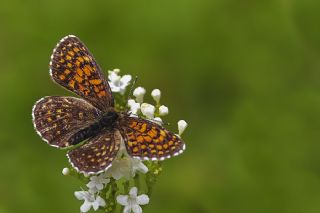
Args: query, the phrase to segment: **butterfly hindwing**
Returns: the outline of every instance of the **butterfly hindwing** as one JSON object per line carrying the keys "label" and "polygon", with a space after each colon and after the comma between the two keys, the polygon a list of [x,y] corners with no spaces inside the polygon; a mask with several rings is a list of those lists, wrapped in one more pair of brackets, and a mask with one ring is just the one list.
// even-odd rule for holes
{"label": "butterfly hindwing", "polygon": [[85,144],[68,152],[67,155],[72,166],[79,172],[89,174],[96,174],[102,172],[110,167],[112,162],[116,156],[120,147],[121,140],[121,136],[119,131],[105,129],[98,135],[89,139]]}
{"label": "butterfly hindwing", "polygon": [[60,148],[64,148],[70,146],[69,139],[76,133],[81,129],[85,128],[94,122],[99,116],[100,112],[94,107],[86,101],[82,99],[71,97],[49,96],[41,99],[34,105],[32,113],[34,126],[37,132],[49,145]]}
{"label": "butterfly hindwing", "polygon": [[[132,157],[144,160],[163,160],[172,156],[176,156],[184,151],[185,145],[179,136],[174,134],[155,122],[141,118],[131,116],[125,112],[116,112],[114,108],[114,99],[108,82],[104,76],[101,69],[86,46],[75,36],[69,36],[63,37],[57,45],[52,54],[50,64],[50,74],[54,82],[75,93],[82,98],[53,96],[45,97],[35,103],[32,113],[34,126],[38,134],[50,145],[59,148],[74,148],[66,153],[70,163],[78,172],[86,174],[97,174],[106,170],[111,166],[112,162],[116,157],[120,148],[124,143],[128,154]],[[72,146],[78,144],[80,146]]]}
{"label": "butterfly hindwing", "polygon": [[77,37],[69,35],[63,38],[57,45],[52,54],[50,64],[50,73],[53,80],[67,89],[79,95],[88,101],[93,105],[102,111],[106,111],[107,108],[114,106],[114,101],[110,87],[103,74],[99,66],[86,46]]}
{"label": "butterfly hindwing", "polygon": [[133,157],[134,157],[144,160],[152,159],[150,160],[163,160],[182,153],[185,148],[184,142],[177,136],[158,124],[145,119],[132,117],[128,117],[125,122],[122,128],[122,136],[124,139],[128,154]]}

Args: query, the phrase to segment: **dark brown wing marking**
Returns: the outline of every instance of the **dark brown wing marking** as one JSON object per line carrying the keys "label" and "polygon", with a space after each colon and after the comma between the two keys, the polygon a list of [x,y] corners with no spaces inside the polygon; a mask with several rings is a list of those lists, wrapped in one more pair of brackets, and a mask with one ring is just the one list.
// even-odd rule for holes
{"label": "dark brown wing marking", "polygon": [[94,107],[90,104],[84,100],[78,98],[70,97],[48,96],[50,97],[45,97],[36,102],[33,108],[32,114],[33,118],[33,122],[35,129],[42,139],[46,141],[49,145],[60,148],[64,148],[71,145],[68,141],[69,138],[76,133],[81,129],[86,127],[95,122],[98,117],[100,112]]}
{"label": "dark brown wing marking", "polygon": [[176,135],[159,125],[153,122],[141,118],[129,117],[125,120],[124,128],[123,126],[122,136],[124,139],[128,154],[134,157],[144,160],[163,160],[167,158],[181,154],[185,150],[185,145],[183,141]]}
{"label": "dark brown wing marking", "polygon": [[100,173],[106,170],[110,167],[112,162],[116,156],[119,149],[120,148],[121,138],[119,131],[109,130],[105,129],[97,136],[88,140],[89,141],[82,146],[68,152],[67,156],[72,166],[79,172],[89,174],[95,174]]}
{"label": "dark brown wing marking", "polygon": [[57,45],[52,54],[50,64],[50,74],[53,80],[67,89],[79,95],[88,101],[93,105],[102,111],[106,111],[110,107],[114,107],[114,101],[110,87],[103,74],[99,66],[86,46],[81,42],[79,38],[70,35],[63,38]]}

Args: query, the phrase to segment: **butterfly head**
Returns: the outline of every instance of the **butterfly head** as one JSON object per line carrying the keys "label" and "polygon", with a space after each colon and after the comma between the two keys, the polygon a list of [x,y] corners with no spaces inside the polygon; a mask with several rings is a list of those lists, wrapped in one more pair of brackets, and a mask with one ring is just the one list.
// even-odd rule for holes
{"label": "butterfly head", "polygon": [[100,123],[104,126],[113,126],[116,122],[118,120],[119,116],[118,112],[114,111],[115,110],[111,110],[103,114],[103,116],[101,118]]}

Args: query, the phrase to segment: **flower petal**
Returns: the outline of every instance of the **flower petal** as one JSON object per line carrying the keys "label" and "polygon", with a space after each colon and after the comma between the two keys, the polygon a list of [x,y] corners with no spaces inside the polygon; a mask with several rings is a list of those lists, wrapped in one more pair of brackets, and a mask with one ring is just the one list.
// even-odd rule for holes
{"label": "flower petal", "polygon": [[129,192],[129,196],[132,198],[136,198],[137,196],[137,188],[136,187],[132,187]]}
{"label": "flower petal", "polygon": [[87,184],[85,185],[89,188],[94,188],[96,186],[95,182],[91,181]]}
{"label": "flower petal", "polygon": [[80,211],[84,213],[89,211],[92,205],[90,202],[86,201],[81,205],[80,210]]}
{"label": "flower petal", "polygon": [[96,187],[92,187],[94,188],[89,188],[88,191],[92,194],[94,194],[99,191]]}
{"label": "flower petal", "polygon": [[115,93],[120,92],[120,88],[112,84],[110,84],[110,85],[112,92],[117,92]]}
{"label": "flower petal", "polygon": [[133,99],[129,99],[131,100],[128,100],[128,105],[130,108],[130,112],[134,114],[137,114],[138,110],[140,110],[140,103],[135,102]]}
{"label": "flower petal", "polygon": [[142,213],[142,208],[138,205],[133,205],[132,207],[132,211],[135,213]]}
{"label": "flower petal", "polygon": [[150,199],[149,199],[148,195],[144,194],[140,195],[137,197],[137,203],[140,205],[144,205],[148,204]]}
{"label": "flower petal", "polygon": [[129,157],[125,157],[120,159],[115,159],[113,162],[112,166],[108,169],[106,173],[111,176],[115,179],[118,180],[123,177],[127,179],[130,178],[131,172],[130,162]]}
{"label": "flower petal", "polygon": [[131,80],[132,79],[131,75],[124,75],[123,77],[122,75],[120,82],[125,85],[129,85],[128,84]]}
{"label": "flower petal", "polygon": [[116,199],[117,199],[117,201],[120,205],[127,206],[129,204],[128,201],[129,196],[127,195],[118,195]]}
{"label": "flower petal", "polygon": [[123,213],[130,213],[131,211],[131,206],[127,206],[129,205],[125,206],[124,211],[123,209]]}
{"label": "flower petal", "polygon": [[96,201],[95,200],[92,204],[92,208],[96,211],[99,207],[99,203]]}
{"label": "flower petal", "polygon": [[108,178],[106,178],[102,180],[102,183],[106,185],[110,182],[110,179]]}
{"label": "flower petal", "polygon": [[115,82],[119,82],[121,78],[117,73],[111,71],[110,73],[109,71],[109,76],[108,77],[110,81],[114,83]]}
{"label": "flower petal", "polygon": [[75,197],[79,200],[84,200],[86,198],[85,191],[77,191],[75,192],[74,193]]}
{"label": "flower petal", "polygon": [[142,161],[138,159],[132,158],[131,157],[132,167],[133,176],[135,175],[136,171],[138,171],[144,174],[148,172],[148,167],[144,165]]}
{"label": "flower petal", "polygon": [[92,203],[92,206],[95,211],[101,206],[102,206],[102,207],[106,205],[105,200],[104,202],[104,198],[103,200],[100,196],[97,196],[96,200]]}
{"label": "flower petal", "polygon": [[97,200],[96,201],[100,204],[98,205],[104,207],[106,204],[105,200],[99,196],[97,196]]}
{"label": "flower petal", "polygon": [[98,183],[97,182],[96,187],[98,190],[102,190],[103,188],[103,184],[102,183]]}

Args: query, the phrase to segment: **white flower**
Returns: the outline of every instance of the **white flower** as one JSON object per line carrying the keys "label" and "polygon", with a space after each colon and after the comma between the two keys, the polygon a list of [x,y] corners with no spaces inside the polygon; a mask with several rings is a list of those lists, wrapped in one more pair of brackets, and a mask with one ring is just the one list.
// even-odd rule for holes
{"label": "white flower", "polygon": [[161,91],[158,89],[154,89],[151,93],[151,95],[156,102],[157,103],[159,103],[161,95]]}
{"label": "white flower", "polygon": [[135,213],[142,213],[142,207],[141,209],[140,205],[145,205],[149,203],[149,199],[148,195],[144,194],[137,196],[137,189],[136,187],[132,187],[130,190],[129,195],[118,195],[117,197],[117,201],[120,205],[125,206],[124,209],[123,213],[130,213],[131,211]]}
{"label": "white flower", "polygon": [[141,106],[141,110],[142,114],[146,116],[149,119],[153,119],[154,117],[155,107],[153,105],[146,103],[142,103]]}
{"label": "white flower", "polygon": [[89,183],[86,186],[90,189],[88,190],[92,193],[94,193],[103,189],[105,185],[107,185],[110,181],[110,179],[108,178],[106,178],[106,174],[103,173],[97,176],[91,176],[90,179]]}
{"label": "white flower", "polygon": [[65,176],[70,174],[70,169],[66,167],[67,168],[63,168],[62,172],[63,176],[64,174]]}
{"label": "white flower", "polygon": [[160,117],[156,117],[152,120],[161,125],[163,124],[161,117],[160,119]]}
{"label": "white flower", "polygon": [[137,115],[137,114],[140,109],[140,103],[135,102],[135,100],[131,99],[129,99],[128,102],[128,106],[130,107],[130,111],[128,112],[131,112],[133,114]]}
{"label": "white flower", "polygon": [[121,179],[123,177],[128,180],[129,179],[131,178],[131,167],[129,159],[129,157],[124,157],[122,158],[117,158],[114,160],[113,161],[112,166],[105,172],[108,176],[112,177],[117,180]]}
{"label": "white flower", "polygon": [[97,195],[97,196],[87,191],[76,191],[74,194],[77,199],[80,200],[84,200],[84,203],[81,205],[80,210],[82,212],[87,212],[90,210],[91,206],[95,211],[99,209],[100,205],[102,207],[104,207],[106,204],[104,200],[104,199]]}
{"label": "white flower", "polygon": [[140,159],[133,158],[129,158],[131,159],[131,166],[132,168],[131,171],[132,169],[131,173],[132,177],[134,177],[137,171],[138,171],[144,174],[148,172],[148,167],[144,165]]}
{"label": "white flower", "polygon": [[146,92],[146,90],[142,87],[138,87],[133,91],[133,95],[136,97],[136,101],[139,103],[142,103],[143,102],[143,98]]}
{"label": "white flower", "polygon": [[146,173],[148,172],[148,168],[143,164],[141,160],[132,158],[129,156],[125,156],[121,158],[117,158],[113,161],[112,165],[106,172],[107,175],[112,177],[117,180],[124,178],[128,180],[133,177],[134,177],[137,172]]}
{"label": "white flower", "polygon": [[177,133],[181,136],[184,131],[188,125],[186,122],[187,121],[181,120],[179,120],[178,123],[178,129],[179,133]]}
{"label": "white flower", "polygon": [[163,105],[162,104],[159,108],[159,112],[160,116],[164,116],[168,114],[169,112],[168,107],[167,107]]}
{"label": "white flower", "polygon": [[110,88],[111,88],[112,92],[119,92],[122,96],[125,92],[126,88],[129,84],[132,78],[131,75],[123,75],[122,77],[117,74],[121,71],[118,69],[114,69],[113,71],[109,71],[109,76],[108,76]]}

